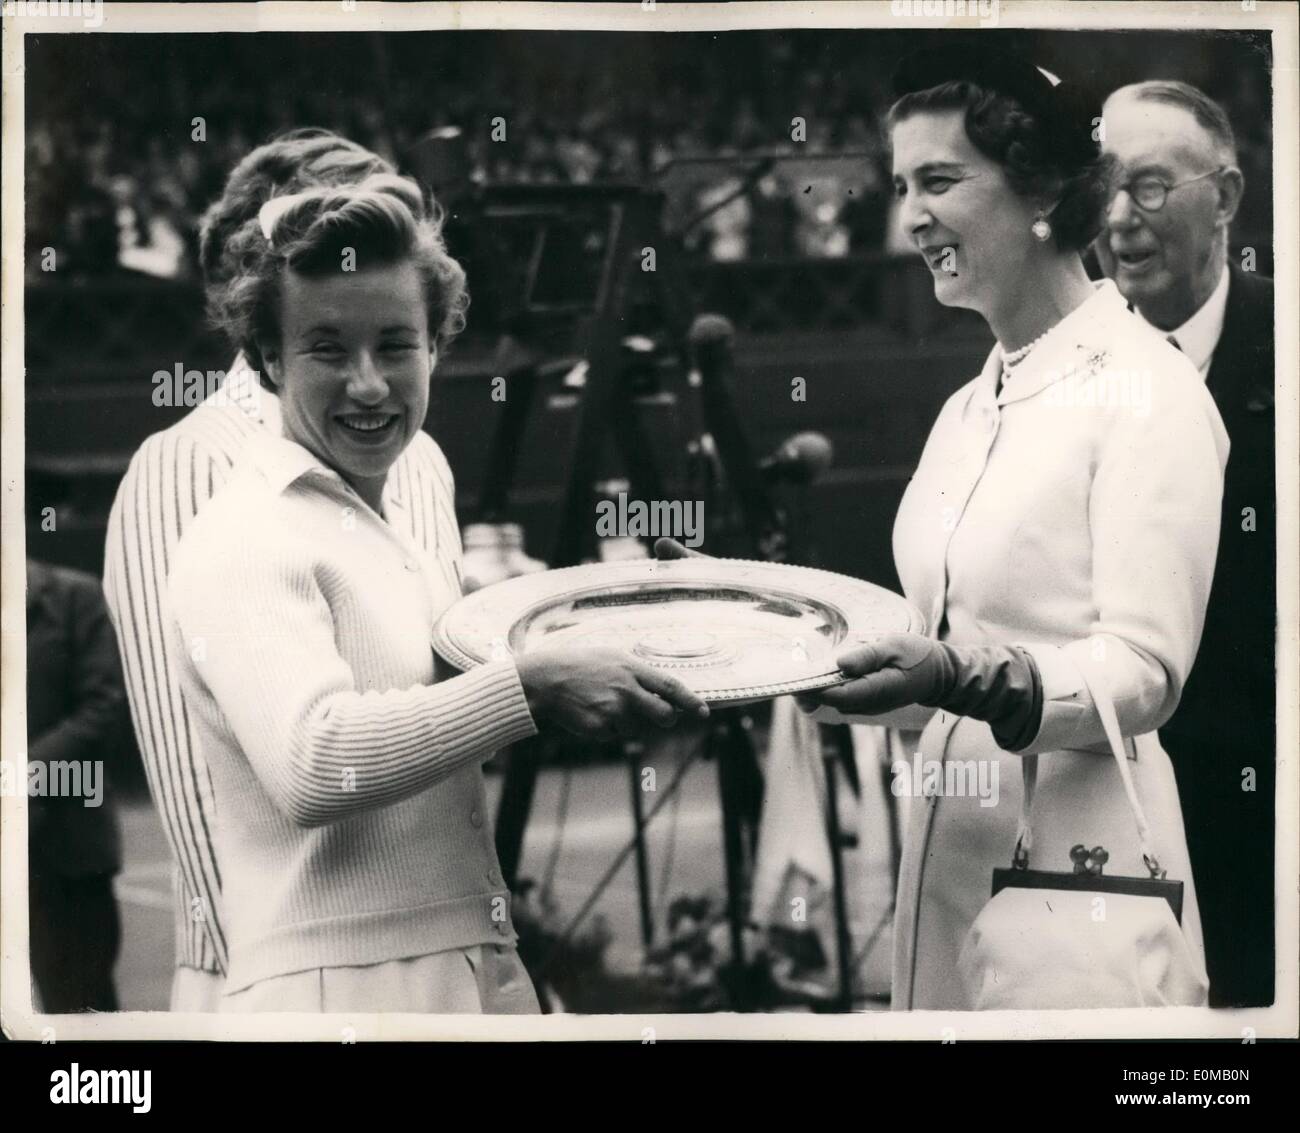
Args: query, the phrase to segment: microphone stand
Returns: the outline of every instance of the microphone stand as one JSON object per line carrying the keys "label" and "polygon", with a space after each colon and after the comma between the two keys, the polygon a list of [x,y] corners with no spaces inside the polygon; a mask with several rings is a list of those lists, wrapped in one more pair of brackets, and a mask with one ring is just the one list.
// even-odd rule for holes
{"label": "microphone stand", "polygon": [[746,175],[738,187],[721,199],[711,204],[688,219],[675,235],[675,239],[682,240],[695,228],[710,216],[724,208],[737,199],[746,195],[756,187],[759,181],[775,168],[776,158],[769,156],[761,159]]}
{"label": "microphone stand", "polygon": [[[640,278],[641,248],[658,247],[658,270],[653,274],[670,342],[686,353],[690,315],[685,284],[676,261],[677,237],[662,225],[663,193],[628,186],[544,187],[502,187],[479,204],[474,220],[487,223],[495,210],[544,222],[596,203],[607,211],[607,253],[591,303],[546,306],[528,298],[512,320],[521,330],[537,320],[539,327],[557,316],[576,316],[571,353],[587,363],[561,513],[548,561],[552,567],[579,563],[593,538],[592,501],[602,442],[610,433],[627,464],[633,491],[650,499],[662,496],[661,482],[631,394],[621,376],[622,328],[633,282]],[[759,470],[729,390],[730,334],[700,342],[691,383],[698,427],[691,479],[697,478],[716,534],[721,524],[718,502],[725,494],[737,504],[750,554],[768,561],[786,561],[789,543],[786,519]],[[706,739],[706,753],[717,757],[735,1006],[744,1011],[755,1002],[747,984],[744,948],[746,859],[753,854],[764,786],[750,734],[752,721],[742,708],[716,712]],[[526,351],[513,368],[519,382],[490,446],[499,464],[485,482],[479,510],[486,516],[505,512],[527,419],[534,408],[541,365]],[[510,751],[495,823],[498,854],[507,883],[514,887],[542,746],[536,738]],[[634,813],[643,940],[652,938],[644,852],[645,817]],[[768,171],[770,160],[753,168],[737,193],[746,192]],[[550,354],[544,335],[523,335]],[[536,264],[530,269],[529,292],[533,292]]]}

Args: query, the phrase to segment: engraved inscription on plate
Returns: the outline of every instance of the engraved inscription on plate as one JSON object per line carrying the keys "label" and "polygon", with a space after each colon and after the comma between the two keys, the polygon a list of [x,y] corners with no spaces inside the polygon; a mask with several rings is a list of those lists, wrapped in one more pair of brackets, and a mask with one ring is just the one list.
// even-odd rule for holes
{"label": "engraved inscription on plate", "polygon": [[731,653],[721,645],[716,634],[680,626],[669,626],[650,630],[634,642],[633,651],[650,663],[666,668],[699,667],[718,664],[731,660]]}

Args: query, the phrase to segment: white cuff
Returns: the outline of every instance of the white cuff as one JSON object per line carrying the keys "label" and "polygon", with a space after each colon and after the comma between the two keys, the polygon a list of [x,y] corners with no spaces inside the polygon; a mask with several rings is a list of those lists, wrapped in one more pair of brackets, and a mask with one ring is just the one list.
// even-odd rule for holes
{"label": "white cuff", "polygon": [[811,714],[811,718],[818,723],[843,725],[854,724],[863,724],[879,726],[905,731],[922,731],[936,711],[935,708],[913,704],[878,715],[844,714],[829,706],[821,706]]}
{"label": "white cuff", "polygon": [[1059,647],[1051,645],[1017,642],[1017,646],[1029,654],[1037,665],[1042,684],[1043,702],[1040,726],[1032,742],[1016,754],[1022,755],[1074,747],[1073,739],[1080,724],[1092,710],[1092,703],[1082,674],[1073,660]]}

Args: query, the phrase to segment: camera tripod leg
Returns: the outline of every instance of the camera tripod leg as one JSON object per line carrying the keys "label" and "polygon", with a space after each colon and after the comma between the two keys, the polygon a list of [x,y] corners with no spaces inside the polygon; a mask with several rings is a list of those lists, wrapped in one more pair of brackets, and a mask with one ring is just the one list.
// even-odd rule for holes
{"label": "camera tripod leg", "polygon": [[826,819],[832,869],[832,887],[838,981],[837,1010],[846,1012],[852,1010],[853,978],[843,860],[844,843],[839,820],[838,799],[838,751],[823,749],[823,762],[826,786]]}
{"label": "camera tripod leg", "polygon": [[639,741],[626,744],[630,777],[631,803],[635,832],[635,856],[642,941],[643,946],[647,951],[653,946],[654,926],[647,845],[645,835],[645,821],[642,797],[643,792],[641,766],[641,758],[644,753],[644,747]]}
{"label": "camera tripod leg", "polygon": [[513,890],[517,879],[525,828],[531,808],[542,753],[540,737],[532,737],[514,744],[504,753],[505,765],[501,795],[498,804],[495,827],[495,841],[498,858],[505,885]]}

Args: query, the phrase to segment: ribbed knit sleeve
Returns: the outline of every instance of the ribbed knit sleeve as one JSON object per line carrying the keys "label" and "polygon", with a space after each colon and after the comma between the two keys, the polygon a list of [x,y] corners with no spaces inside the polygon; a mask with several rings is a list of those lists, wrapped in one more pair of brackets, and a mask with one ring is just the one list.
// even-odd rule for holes
{"label": "ribbed knit sleeve", "polygon": [[331,569],[275,542],[251,538],[215,546],[206,539],[178,564],[169,589],[173,615],[192,667],[276,807],[299,826],[320,826],[411,797],[466,765],[536,732],[513,660],[495,662],[438,684],[386,690],[360,689],[351,667],[335,645],[339,634],[367,649],[383,650],[382,640],[367,641],[365,624],[340,624],[325,595]]}
{"label": "ribbed knit sleeve", "polygon": [[180,871],[175,919],[177,963],[209,971],[223,971],[227,957],[220,879],[212,833],[214,818],[207,773],[190,717],[182,709],[177,658],[162,611],[168,570],[182,536],[227,476],[233,453],[251,428],[213,411],[192,415],[185,431],[175,428],[149,437],[135,454],[118,489],[108,520],[104,558],[104,593],[116,636],[135,734],[153,800]]}

